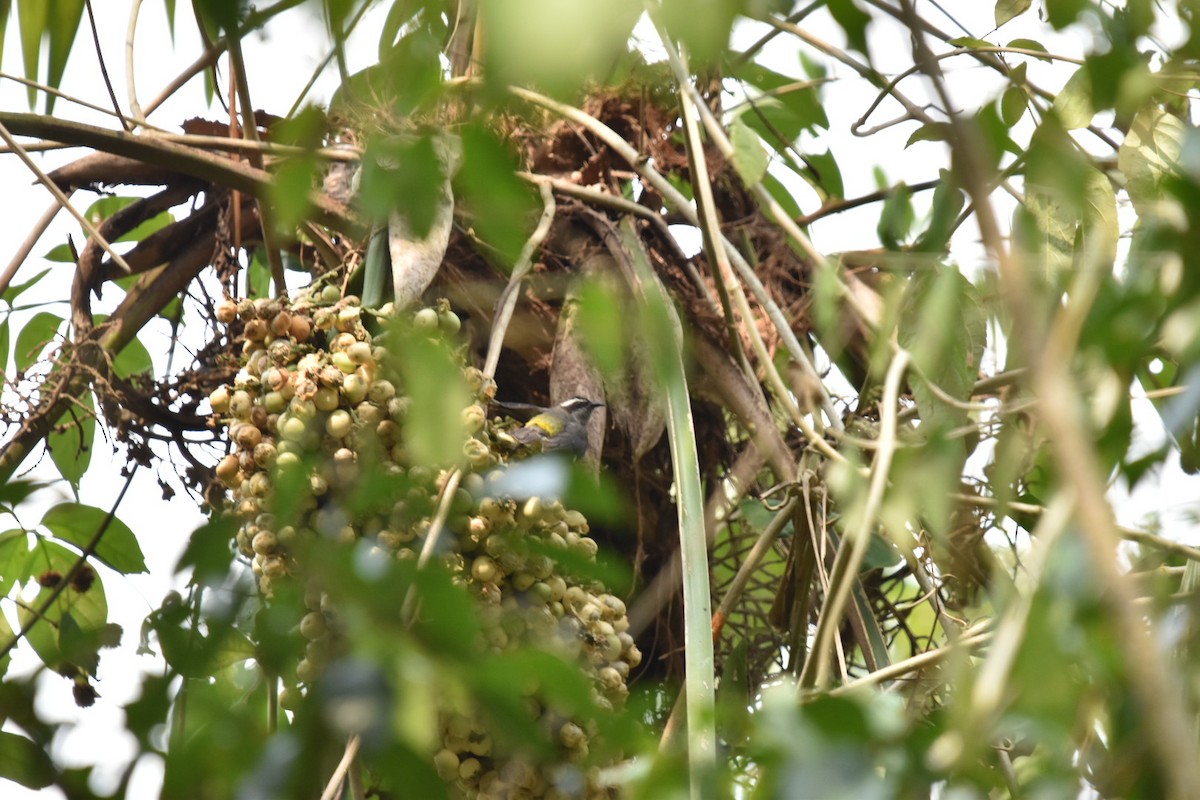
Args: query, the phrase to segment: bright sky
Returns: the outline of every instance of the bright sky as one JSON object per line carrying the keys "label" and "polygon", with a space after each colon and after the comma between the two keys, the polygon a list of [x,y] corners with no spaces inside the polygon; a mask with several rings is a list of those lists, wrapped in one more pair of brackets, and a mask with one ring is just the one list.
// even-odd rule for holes
{"label": "bright sky", "polygon": [[[37,711],[48,720],[67,722],[52,746],[55,759],[66,765],[98,764],[94,788],[103,794],[115,790],[117,778],[135,752],[133,738],[124,732],[122,706],[137,697],[140,673],[163,669],[156,659],[135,654],[141,621],[172,586],[170,575],[189,534],[202,520],[193,501],[181,491],[171,503],[162,502],[154,472],[142,469],[118,515],[133,528],[144,548],[151,574],[124,579],[109,573],[104,576],[112,617],[126,628],[123,647],[103,654],[99,685],[100,699],[94,707],[80,710],[73,703],[69,682],[53,674],[43,676]],[[801,143],[817,152],[832,144],[843,170],[848,197],[877,189],[872,169],[881,159],[888,178],[914,183],[936,177],[935,166],[945,160],[940,144],[920,143],[905,151],[902,146],[914,127],[909,123],[868,139],[848,136],[849,126],[873,100],[876,92],[842,66],[832,71],[842,79],[828,91],[831,128],[826,141]],[[283,115],[324,55],[320,23],[303,10],[286,13],[271,24],[272,38],[247,41],[245,49],[255,106]],[[181,20],[179,41],[171,47],[161,2],[144,3],[135,46],[138,95],[144,105],[201,51],[189,21]],[[14,156],[0,156],[0,213],[5,233],[0,239],[0,265],[6,264],[13,250],[51,202],[47,192],[30,184],[31,176]],[[1196,481],[1184,481],[1176,463],[1135,496],[1120,502],[1121,522],[1137,525],[1150,512],[1163,513],[1175,532],[1195,542],[1200,529],[1178,525],[1197,508],[1183,498],[1200,496]],[[819,223],[813,233],[818,247],[826,252],[875,247],[875,206]],[[98,22],[106,62],[119,98],[126,104],[124,44],[128,20],[121,12],[130,4],[105,2]],[[62,89],[97,103],[106,96],[85,21]],[[99,445],[82,486],[82,501],[105,508],[120,491],[122,461]],[[205,108],[201,82],[197,79],[151,117],[170,131],[193,115],[220,119],[220,112]],[[974,102],[993,96],[999,84],[990,72],[962,60],[948,66],[955,96]],[[910,64],[907,33],[877,30],[875,43],[895,42],[895,48],[877,47],[877,66],[886,72]],[[162,764],[146,758],[137,770],[127,796],[132,798],[157,797]],[[373,61],[379,24],[366,23],[364,36],[348,48],[352,72]],[[781,36],[769,47],[773,65],[780,71],[800,75],[794,40]],[[67,232],[78,234],[78,225],[63,212],[33,252],[37,257],[63,241]],[[992,7],[982,2],[962,11],[961,21],[977,36],[988,36]],[[22,74],[15,21],[10,21],[2,66],[7,74]],[[967,225],[955,244],[965,267],[979,267],[974,228]],[[1140,403],[1138,435],[1148,442],[1161,441],[1161,429],[1148,403]],[[26,110],[24,87],[0,79],[0,108]],[[113,127],[114,121],[60,100],[55,112],[65,117]],[[1031,61],[1030,77],[1054,90],[1067,74]],[[996,42],[1037,34],[1038,27],[1032,15],[1008,26]],[[67,497],[65,491],[38,494],[43,506],[22,511],[24,524],[33,524],[45,508]],[[142,342],[160,359],[169,346],[166,326],[145,334]],[[62,296],[69,267],[59,264],[61,276],[36,295],[31,292],[22,301]],[[7,798],[59,798],[59,792],[31,792],[0,782],[0,794]],[[311,96],[315,102],[326,101],[336,86],[336,73],[328,71]],[[38,664],[27,648],[18,648],[11,672],[28,672]],[[78,151],[37,157],[47,171],[78,155]],[[805,24],[837,44],[842,38],[816,16]],[[1075,56],[1080,46],[1069,37],[1046,45]],[[903,86],[917,100],[925,96],[919,79],[910,79]],[[17,278],[18,283],[44,266],[32,257]],[[738,32],[737,43],[743,47],[758,37],[755,31]],[[109,310],[117,293],[109,291],[96,311]],[[806,189],[798,195],[806,211],[816,207]],[[644,25],[638,31],[653,50],[654,32]],[[883,122],[890,112],[882,109],[872,120]],[[934,22],[947,30],[953,25],[938,16]],[[179,488],[169,471],[160,474]],[[79,196],[84,209],[93,198]]]}

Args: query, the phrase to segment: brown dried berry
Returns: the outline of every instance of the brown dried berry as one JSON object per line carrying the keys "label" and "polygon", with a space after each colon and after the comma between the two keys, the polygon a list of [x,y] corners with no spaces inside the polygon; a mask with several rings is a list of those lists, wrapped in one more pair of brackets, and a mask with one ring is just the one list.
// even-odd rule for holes
{"label": "brown dried berry", "polygon": [[42,587],[49,588],[53,588],[57,586],[62,582],[63,578],[62,574],[56,570],[47,570],[38,576],[38,582]]}
{"label": "brown dried berry", "polygon": [[99,696],[98,693],[88,680],[86,676],[80,676],[75,677],[72,690],[75,702],[78,707],[85,708],[93,706]]}
{"label": "brown dried berry", "polygon": [[74,590],[80,593],[86,593],[92,586],[96,577],[95,570],[89,565],[83,564],[73,577],[71,585]]}

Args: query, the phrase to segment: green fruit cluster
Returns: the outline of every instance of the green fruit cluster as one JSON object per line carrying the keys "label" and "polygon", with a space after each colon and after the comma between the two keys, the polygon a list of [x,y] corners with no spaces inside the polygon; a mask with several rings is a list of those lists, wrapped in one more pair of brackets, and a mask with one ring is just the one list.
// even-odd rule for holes
{"label": "green fruit cluster", "polygon": [[[295,706],[339,648],[336,611],[296,555],[318,535],[350,545],[367,539],[375,552],[402,559],[417,558],[452,472],[409,462],[401,431],[410,402],[388,368],[389,354],[364,323],[371,314],[389,318],[392,309],[366,312],[355,297],[341,298],[328,289],[294,300],[225,301],[217,309],[220,320],[242,322],[242,367],[231,386],[218,388],[209,398],[213,411],[228,427],[232,451],[216,466],[216,478],[230,491],[230,511],[239,523],[235,546],[249,560],[263,595],[269,598],[280,581],[295,580],[305,587],[306,612],[298,627],[307,647],[280,699],[283,707]],[[593,581],[580,579],[559,564],[593,561],[597,550],[585,516],[553,499],[494,497],[484,474],[508,460],[503,422],[488,419],[485,409],[496,387],[475,368],[463,368],[475,400],[460,412],[464,438],[461,482],[450,502],[445,535],[451,546],[440,558],[479,603],[486,647],[496,653],[535,645],[577,660],[591,680],[594,701],[599,708],[618,708],[627,696],[626,679],[642,658],[629,632],[624,603]],[[595,731],[595,724],[559,717],[531,694],[527,702],[560,748],[556,763],[536,763],[495,747],[481,717],[456,710],[442,714],[441,746],[433,761],[439,772],[466,797],[607,797],[594,769],[583,769]],[[365,470],[396,478],[397,496],[382,496],[349,517],[344,502]],[[461,323],[443,301],[437,307],[418,310],[407,321],[415,332],[430,336],[454,336]],[[289,492],[287,518],[275,508],[275,489],[285,481],[300,492]]]}

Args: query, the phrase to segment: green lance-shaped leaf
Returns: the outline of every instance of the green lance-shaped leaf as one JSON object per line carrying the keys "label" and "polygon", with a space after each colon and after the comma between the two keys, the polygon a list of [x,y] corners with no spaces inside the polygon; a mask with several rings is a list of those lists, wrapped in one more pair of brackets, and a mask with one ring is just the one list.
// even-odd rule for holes
{"label": "green lance-shaped leaf", "polygon": [[126,574],[146,572],[146,567],[141,549],[133,532],[124,522],[114,516],[106,522],[107,512],[102,509],[80,503],[66,502],[49,509],[40,523],[56,537],[84,549],[90,543],[102,526],[107,525],[94,551],[97,559],[119,572]]}
{"label": "green lance-shaped leaf", "polygon": [[1144,216],[1162,197],[1162,181],[1176,170],[1187,128],[1179,118],[1156,107],[1139,112],[1134,118],[1118,152],[1118,165],[1126,180],[1125,188],[1139,216]]}
{"label": "green lance-shaped leaf", "polygon": [[16,340],[15,362],[18,370],[22,371],[26,370],[37,361],[39,356],[52,341],[59,326],[62,322],[62,317],[50,312],[39,312],[27,322],[17,335]]}
{"label": "green lance-shaped leaf", "polygon": [[912,389],[920,413],[922,429],[944,432],[968,422],[967,412],[946,402],[928,384],[933,383],[946,395],[959,400],[967,400],[977,378],[986,340],[986,314],[977,290],[956,268],[939,266],[934,269],[920,271],[911,280],[902,301],[898,338],[902,347],[909,351],[920,376],[912,379]]}
{"label": "green lance-shaped leaf", "polygon": [[11,9],[11,0],[0,0],[0,63],[3,63],[3,53],[5,37],[7,28],[7,24]]}
{"label": "green lance-shaped leaf", "polygon": [[96,427],[95,408],[92,392],[85,392],[76,404],[72,404],[56,423],[46,440],[52,461],[77,494],[80,480],[90,466]]}
{"label": "green lance-shaped leaf", "polygon": [[362,306],[369,309],[377,309],[391,299],[390,285],[390,264],[388,248],[388,234],[386,229],[382,228],[370,238],[364,262]]}
{"label": "green lance-shaped leaf", "polygon": [[769,156],[758,137],[739,116],[734,119],[730,126],[730,139],[733,146],[733,163],[740,177],[749,187],[757,184],[765,175],[769,161]]}
{"label": "green lance-shaped leaf", "polygon": [[[47,31],[50,6],[49,0],[18,0],[17,5],[19,30],[22,49],[23,63],[26,78],[35,81],[39,78],[41,43]],[[31,109],[36,105],[37,90],[31,86],[27,88],[28,103]]]}
{"label": "green lance-shaped leaf", "polygon": [[[73,47],[85,6],[85,0],[54,0],[52,12],[48,14],[47,24],[49,39],[47,84],[55,88],[60,85],[70,53]],[[47,114],[52,113],[56,97],[52,94],[47,96],[46,105]]]}
{"label": "green lance-shaped leaf", "polygon": [[711,604],[707,546],[704,521],[704,503],[686,373],[683,360],[680,322],[663,286],[654,273],[631,221],[627,218],[622,221],[619,234],[623,245],[632,258],[649,335],[660,344],[653,362],[661,382],[668,410],[667,425],[676,493],[682,561],[684,566],[685,664],[685,687],[688,729],[690,777],[693,797],[708,795],[704,787],[715,767],[716,741],[712,718],[715,701],[714,657],[711,629]]}
{"label": "green lance-shaped leaf", "polygon": [[56,773],[54,766],[45,748],[19,734],[10,732],[0,732],[0,778],[13,781],[30,789],[45,788],[53,783]]}

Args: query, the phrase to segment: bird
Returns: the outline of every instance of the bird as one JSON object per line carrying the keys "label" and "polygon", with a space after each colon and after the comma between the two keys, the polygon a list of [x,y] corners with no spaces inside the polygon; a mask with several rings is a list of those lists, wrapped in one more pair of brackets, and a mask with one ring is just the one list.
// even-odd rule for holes
{"label": "bird", "polygon": [[553,407],[544,407],[526,404],[497,402],[496,405],[505,410],[532,413],[524,425],[509,432],[521,446],[545,452],[560,451],[581,457],[586,454],[588,447],[588,423],[592,413],[604,405],[580,396],[574,396]]}

